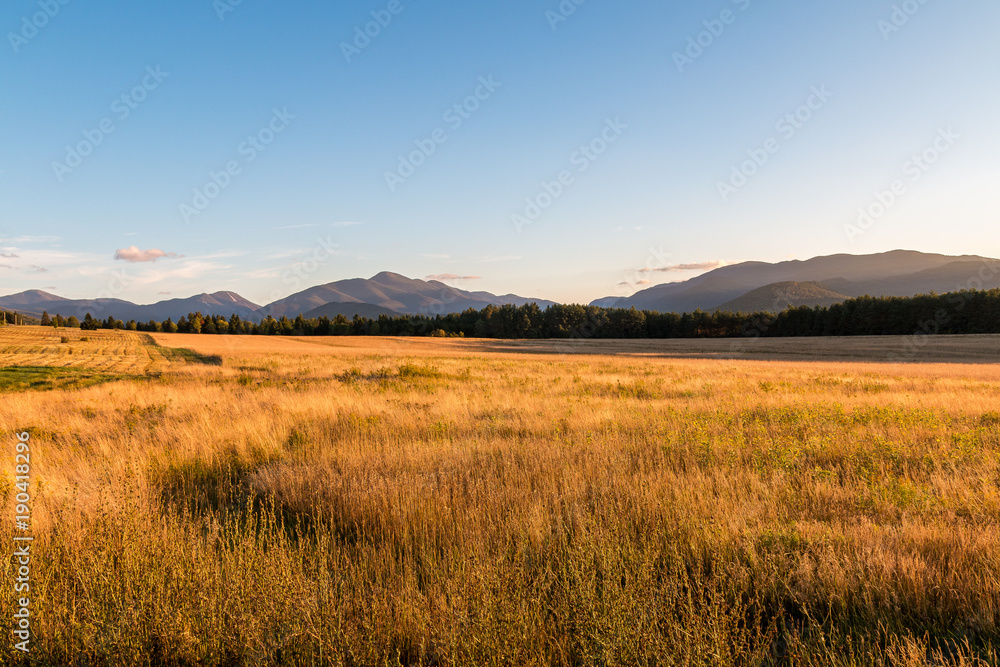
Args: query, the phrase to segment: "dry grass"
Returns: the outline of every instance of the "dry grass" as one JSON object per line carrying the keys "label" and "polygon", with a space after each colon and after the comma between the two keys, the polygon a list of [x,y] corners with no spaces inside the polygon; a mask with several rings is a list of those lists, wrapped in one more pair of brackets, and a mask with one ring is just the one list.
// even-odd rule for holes
{"label": "dry grass", "polygon": [[[36,555],[32,593],[39,664],[624,665],[870,665],[995,664],[1000,581],[1000,367],[991,365],[774,362],[669,358],[652,342],[635,351],[608,341],[587,349],[450,340],[233,338],[156,335],[161,348],[134,334],[89,331],[87,367],[131,376],[70,390],[2,393],[0,432],[13,449],[13,431],[33,433]],[[76,363],[37,328],[0,329],[1,365],[59,366]],[[0,578],[0,609],[13,609],[9,563]],[[0,479],[8,503],[13,502],[12,465]],[[0,522],[0,541],[11,545],[12,525]],[[0,649],[3,663],[15,661],[8,643]]]}

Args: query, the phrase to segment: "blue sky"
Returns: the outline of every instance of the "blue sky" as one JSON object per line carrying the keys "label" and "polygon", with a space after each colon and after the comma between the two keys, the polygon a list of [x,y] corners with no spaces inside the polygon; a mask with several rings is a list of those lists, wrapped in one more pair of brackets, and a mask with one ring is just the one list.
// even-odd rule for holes
{"label": "blue sky", "polygon": [[375,0],[349,3],[206,0],[99,7],[76,0],[9,0],[0,11],[0,115],[0,294],[40,288],[69,297],[112,296],[142,302],[228,289],[262,304],[311,285],[390,270],[414,277],[440,276],[462,288],[576,301],[628,294],[649,284],[685,279],[720,263],[907,249],[1000,256],[997,201],[1000,89],[999,5],[991,0],[909,0],[641,2]]}

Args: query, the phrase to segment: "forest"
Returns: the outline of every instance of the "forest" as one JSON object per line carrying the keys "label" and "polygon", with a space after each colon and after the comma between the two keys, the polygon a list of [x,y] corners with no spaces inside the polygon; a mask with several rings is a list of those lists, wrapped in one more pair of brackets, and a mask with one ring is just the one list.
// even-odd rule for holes
{"label": "forest", "polygon": [[941,295],[934,293],[912,297],[860,297],[827,307],[798,306],[776,313],[691,312],[682,314],[578,305],[553,305],[543,310],[537,304],[493,306],[451,314],[381,315],[376,319],[360,317],[280,318],[268,317],[257,323],[235,316],[226,317],[195,312],[175,321],[124,322],[110,315],[103,319],[86,312],[83,320],[45,312],[39,319],[5,311],[0,319],[5,324],[19,323],[90,330],[117,329],[151,332],[228,335],[341,336],[422,336],[513,339],[644,339],[896,335],[979,334],[1000,333],[1000,289],[960,291]]}

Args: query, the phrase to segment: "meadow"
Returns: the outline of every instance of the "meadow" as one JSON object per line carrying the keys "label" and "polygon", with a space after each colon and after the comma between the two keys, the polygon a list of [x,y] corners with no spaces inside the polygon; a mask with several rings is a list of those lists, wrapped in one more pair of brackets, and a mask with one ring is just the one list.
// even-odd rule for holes
{"label": "meadow", "polygon": [[[242,337],[0,327],[0,441],[6,449],[0,483],[5,509],[0,536],[6,554],[13,543],[15,432],[31,433],[33,510],[32,649],[29,660],[2,641],[0,663],[16,665],[346,665],[354,666],[619,665],[993,665],[1000,659],[1000,371],[997,336],[933,338],[904,358],[921,363],[888,363],[912,342],[903,338],[768,340],[732,348],[732,341],[483,341],[450,339]],[[14,565],[6,557],[0,580],[0,615],[12,626]]]}

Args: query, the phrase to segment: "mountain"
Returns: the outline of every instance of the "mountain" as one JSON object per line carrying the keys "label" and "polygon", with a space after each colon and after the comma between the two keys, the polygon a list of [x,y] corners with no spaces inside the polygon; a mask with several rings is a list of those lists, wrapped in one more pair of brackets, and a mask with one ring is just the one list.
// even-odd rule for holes
{"label": "mountain", "polygon": [[175,320],[194,312],[228,317],[235,313],[245,320],[260,321],[269,315],[279,319],[283,316],[293,318],[301,314],[312,317],[344,315],[351,319],[356,313],[365,317],[376,317],[380,315],[419,314],[433,315],[460,312],[469,308],[481,309],[490,304],[518,306],[534,302],[544,309],[555,302],[508,294],[499,296],[486,292],[470,292],[451,287],[441,282],[411,279],[395,273],[383,272],[369,279],[350,279],[313,287],[262,307],[233,292],[224,291],[181,299],[171,299],[148,305],[141,305],[118,299],[74,300],[35,290],[0,298],[0,309],[15,310],[24,314],[38,316],[45,310],[51,315],[75,316],[81,320],[89,311],[95,318],[106,319],[109,315],[124,321]]}
{"label": "mountain", "polygon": [[400,316],[398,312],[372,304],[362,303],[329,303],[313,309],[303,314],[306,319],[325,317],[332,319],[339,315],[343,315],[350,320],[356,315],[365,318],[376,319],[381,315],[386,315],[391,317]]}
{"label": "mountain", "polygon": [[833,291],[823,284],[814,282],[779,282],[755,289],[742,296],[718,306],[715,310],[736,313],[781,312],[789,307],[808,306],[829,306],[851,298]]}
{"label": "mountain", "polygon": [[59,314],[65,317],[74,316],[81,320],[88,312],[96,318],[105,319],[109,316],[125,321],[131,320],[142,321],[154,320],[161,321],[171,317],[174,321],[193,312],[200,311],[204,314],[221,315],[227,317],[234,313],[245,319],[255,319],[259,306],[232,292],[219,292],[212,294],[203,294],[184,299],[172,299],[148,305],[141,305],[118,299],[68,299],[37,290],[33,290],[0,298],[0,309],[13,310],[38,317],[45,310],[51,315]]}
{"label": "mountain", "polygon": [[293,317],[330,303],[351,304],[370,304],[400,314],[424,314],[433,315],[460,312],[470,308],[480,309],[490,304],[499,306],[509,304],[518,306],[534,302],[544,309],[554,302],[511,295],[496,296],[487,292],[470,292],[451,287],[441,282],[412,279],[391,272],[382,272],[369,279],[349,279],[309,288],[268,305],[259,311],[260,316]]}
{"label": "mountain", "polygon": [[[715,309],[756,289],[781,282],[821,283],[831,291],[848,296],[910,296],[931,291],[946,292],[967,287],[970,279],[974,279],[984,265],[998,265],[1000,261],[977,256],[952,256],[897,250],[885,253],[866,255],[852,255],[840,254],[778,263],[748,262],[722,267],[686,281],[658,285],[613,302],[614,307],[631,307],[666,312],[686,312]],[[983,283],[984,288],[1000,287],[1000,273],[990,270],[991,278]]]}
{"label": "mountain", "polygon": [[[779,263],[749,262],[722,267],[686,281],[657,285],[625,298],[608,297],[592,302],[598,306],[672,312],[712,311],[718,309],[752,311],[771,310],[786,305],[826,305],[857,296],[911,296],[932,291],[942,293],[971,288],[980,289],[1000,288],[1000,261],[972,255],[954,256],[900,250],[872,255],[833,255]],[[112,316],[123,321],[176,320],[194,311],[227,317],[235,313],[245,320],[258,321],[268,316],[293,318],[301,314],[312,317],[337,315],[375,317],[381,314],[446,314],[493,306],[535,304],[544,309],[554,302],[511,294],[497,295],[482,291],[465,291],[440,282],[414,279],[384,271],[368,279],[351,279],[315,286],[261,307],[233,292],[224,291],[142,305],[119,299],[71,300],[36,289],[0,298],[0,308],[38,317],[44,312],[82,319],[88,312],[102,320]]]}

